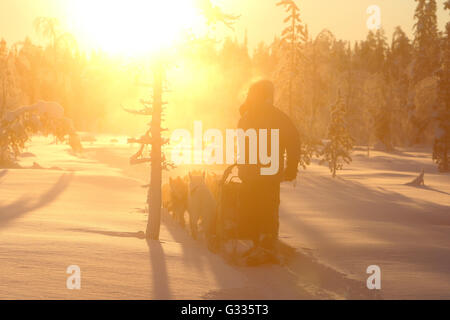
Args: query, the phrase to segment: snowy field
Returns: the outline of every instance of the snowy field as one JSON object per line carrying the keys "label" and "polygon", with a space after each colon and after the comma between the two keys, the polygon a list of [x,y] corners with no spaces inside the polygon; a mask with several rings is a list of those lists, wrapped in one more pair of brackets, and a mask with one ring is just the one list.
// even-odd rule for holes
{"label": "snowy field", "polygon": [[[296,187],[291,184],[282,185],[281,240],[296,249],[296,254],[287,266],[270,266],[246,268],[227,265],[222,258],[209,252],[167,217],[163,218],[160,242],[147,242],[143,237],[147,218],[144,212],[146,192],[141,186],[148,183],[148,166],[129,167],[128,159],[138,148],[127,145],[125,137],[98,136],[96,141],[84,142],[86,152],[83,157],[72,156],[68,146],[51,144],[51,140],[36,138],[19,162],[31,168],[36,161],[42,168],[0,171],[0,299],[332,299],[377,298],[388,299],[437,298],[450,299],[450,175],[439,174],[426,149],[401,150],[394,154],[372,151],[369,159],[364,149],[354,151],[354,162],[335,179],[331,178],[328,168],[315,163],[300,174]],[[374,292],[366,288],[366,268],[371,265],[378,265],[382,271],[381,290]],[[68,290],[66,268],[76,264],[81,268],[82,290]],[[406,186],[423,168],[425,172],[425,188]],[[180,168],[170,173],[174,175],[186,172],[187,168]]]}

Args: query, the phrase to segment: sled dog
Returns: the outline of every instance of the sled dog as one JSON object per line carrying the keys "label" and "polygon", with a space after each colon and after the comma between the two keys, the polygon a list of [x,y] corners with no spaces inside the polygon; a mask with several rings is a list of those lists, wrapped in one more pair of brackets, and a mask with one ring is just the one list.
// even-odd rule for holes
{"label": "sled dog", "polygon": [[187,209],[188,195],[188,188],[187,181],[180,177],[174,179],[170,178],[169,183],[163,186],[163,193],[162,197],[163,201],[163,207],[169,212],[173,214],[174,220],[184,227],[185,223],[184,214]]}
{"label": "sled dog", "polygon": [[206,183],[205,175],[204,173],[200,175],[189,173],[189,180],[188,208],[191,232],[194,239],[197,239],[198,235],[198,223],[200,219],[202,222],[202,229],[204,232],[206,240],[209,242],[214,234],[217,204],[212,193],[209,189]]}

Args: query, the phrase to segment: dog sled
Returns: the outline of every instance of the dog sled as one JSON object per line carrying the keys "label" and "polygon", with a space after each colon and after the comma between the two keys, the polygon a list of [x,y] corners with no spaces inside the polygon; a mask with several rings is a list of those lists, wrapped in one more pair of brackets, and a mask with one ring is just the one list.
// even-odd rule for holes
{"label": "dog sled", "polygon": [[215,239],[215,243],[209,248],[220,254],[231,264],[239,265],[254,266],[264,264],[282,264],[286,263],[289,257],[293,255],[294,249],[279,241],[276,242],[274,250],[269,251],[259,248],[259,253],[254,252],[253,239],[255,233],[252,214],[256,213],[246,211],[244,201],[255,201],[255,199],[244,199],[242,182],[234,172],[238,170],[236,164],[226,169],[219,184],[219,194],[217,215],[215,223],[216,234]]}
{"label": "dog sled", "polygon": [[[192,237],[196,239],[199,234],[211,252],[221,255],[230,264],[246,266],[252,266],[270,263],[282,263],[295,251],[278,240],[271,250],[265,249],[261,245],[255,248],[253,240],[261,231],[257,225],[255,219],[261,222],[261,217],[254,217],[260,210],[254,210],[254,195],[248,195],[248,186],[243,185],[237,173],[238,169],[236,164],[225,170],[223,176],[219,179],[214,175],[209,181],[205,182],[205,173],[189,175],[189,181],[184,178],[170,179],[169,184],[163,185],[163,206],[168,213],[172,213],[172,218],[184,228],[185,224],[184,214],[187,210],[189,214],[189,224]],[[198,213],[199,208],[205,209],[209,198],[213,199],[211,203],[211,208],[202,213]],[[192,185],[193,177],[199,178]],[[197,225],[200,217],[201,224]],[[193,194],[197,197],[192,198]],[[205,215],[206,211],[210,214]]]}

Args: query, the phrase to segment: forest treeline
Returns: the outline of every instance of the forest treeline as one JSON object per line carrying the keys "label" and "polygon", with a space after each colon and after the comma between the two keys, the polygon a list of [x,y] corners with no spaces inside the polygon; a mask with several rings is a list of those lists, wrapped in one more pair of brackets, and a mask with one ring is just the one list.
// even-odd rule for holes
{"label": "forest treeline", "polygon": [[[302,140],[312,154],[316,144],[327,137],[333,110],[337,100],[342,107],[348,132],[357,145],[376,146],[389,151],[397,147],[419,145],[433,146],[435,159],[443,171],[448,170],[448,151],[450,144],[450,83],[450,22],[443,31],[438,29],[436,0],[416,0],[417,6],[414,16],[413,38],[409,38],[401,26],[397,27],[390,40],[383,29],[369,31],[365,40],[354,43],[336,38],[331,30],[324,30],[315,36],[309,35],[307,25],[298,20],[292,29],[288,21],[286,30],[270,43],[261,43],[250,53],[246,39],[227,38],[222,41],[214,39],[195,39],[181,46],[173,75],[168,71],[167,83],[171,90],[168,96],[167,124],[172,130],[174,126],[189,126],[192,120],[203,119],[207,126],[235,127],[238,114],[238,107],[249,84],[259,78],[273,79],[277,90],[276,105],[292,115],[301,133]],[[72,36],[62,31],[55,19],[41,18],[36,21],[36,29],[46,40],[42,47],[28,37],[22,42],[8,44],[3,39],[0,43],[0,117],[6,111],[41,100],[56,101],[62,105],[78,130],[121,132],[122,103],[139,100],[145,87],[140,84],[140,68],[132,64],[124,64],[102,52],[94,52],[88,55],[77,48],[76,41]],[[450,0],[444,2],[445,9],[450,10]]]}

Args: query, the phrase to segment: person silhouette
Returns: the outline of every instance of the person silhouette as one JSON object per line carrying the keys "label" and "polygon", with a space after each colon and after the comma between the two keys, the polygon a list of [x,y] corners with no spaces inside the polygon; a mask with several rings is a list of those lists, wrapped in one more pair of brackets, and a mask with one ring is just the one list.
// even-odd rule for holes
{"label": "person silhouette", "polygon": [[[264,166],[258,157],[257,164],[250,164],[245,160],[245,164],[239,165],[239,176],[242,181],[241,200],[241,213],[245,215],[247,227],[254,244],[253,252],[273,250],[279,235],[280,184],[284,181],[293,181],[297,178],[300,155],[300,139],[298,131],[292,120],[283,112],[274,106],[274,84],[268,80],[263,80],[253,84],[249,90],[247,98],[240,110],[241,117],[237,127],[244,130],[254,129],[258,132],[262,129],[266,129],[269,135],[273,129],[279,129],[279,171],[273,175],[262,175],[260,169]],[[271,150],[271,138],[267,137],[268,146],[266,150]],[[246,142],[246,156],[248,156],[249,146]],[[258,156],[260,144],[258,140]]]}

